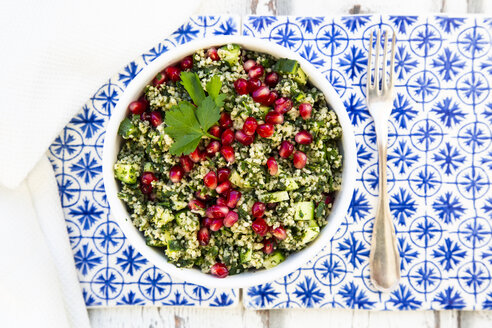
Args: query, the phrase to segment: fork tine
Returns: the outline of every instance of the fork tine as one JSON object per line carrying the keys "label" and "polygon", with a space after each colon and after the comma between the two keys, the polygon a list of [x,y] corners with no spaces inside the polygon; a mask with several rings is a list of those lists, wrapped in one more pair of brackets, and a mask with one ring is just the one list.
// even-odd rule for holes
{"label": "fork tine", "polygon": [[379,91],[379,63],[380,43],[380,31],[379,29],[377,33],[376,44],[375,62],[375,66],[374,83],[377,91],[378,89]]}
{"label": "fork tine", "polygon": [[392,41],[391,55],[390,68],[390,74],[389,87],[392,87],[394,83],[394,79],[393,81],[394,75],[394,69],[395,51],[396,37],[395,32],[393,32]]}
{"label": "fork tine", "polygon": [[371,79],[372,73],[371,69],[372,55],[372,47],[373,35],[371,32],[369,43],[368,57],[367,68],[367,73],[366,80],[367,78],[366,87],[368,91],[372,86],[372,77]]}
{"label": "fork tine", "polygon": [[387,64],[386,57],[388,49],[388,33],[386,29],[384,32],[384,43],[383,54],[382,71],[381,86],[381,90],[384,92],[388,87],[388,85],[386,81],[387,80],[386,76],[387,70]]}

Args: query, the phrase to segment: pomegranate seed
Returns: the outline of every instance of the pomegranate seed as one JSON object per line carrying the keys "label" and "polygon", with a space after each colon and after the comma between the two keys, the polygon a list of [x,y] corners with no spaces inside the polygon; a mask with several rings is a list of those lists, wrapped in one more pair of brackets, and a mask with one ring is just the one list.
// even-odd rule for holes
{"label": "pomegranate seed", "polygon": [[150,114],[150,118],[151,124],[155,127],[160,126],[158,125],[162,124],[162,116],[160,112],[158,111],[152,111]]}
{"label": "pomegranate seed", "polygon": [[222,149],[221,147],[220,151],[225,160],[229,163],[233,163],[235,160],[235,156],[234,149],[230,146],[222,146]]}
{"label": "pomegranate seed", "polygon": [[288,141],[283,141],[280,146],[279,153],[279,155],[283,158],[287,158],[292,154],[294,150],[294,146]]}
{"label": "pomegranate seed", "polygon": [[269,72],[271,73],[266,74],[265,79],[265,84],[266,84],[271,87],[277,86],[276,85],[279,81],[279,77],[278,73],[274,72]]}
{"label": "pomegranate seed", "polygon": [[209,227],[211,231],[215,231],[213,232],[220,230],[220,229],[223,225],[223,219],[213,219],[211,222],[210,227]]}
{"label": "pomegranate seed", "polygon": [[226,181],[220,184],[216,187],[216,192],[219,194],[223,194],[227,192],[231,187],[231,183],[228,181]]}
{"label": "pomegranate seed", "polygon": [[248,82],[248,90],[250,94],[262,86],[262,84],[260,80],[255,78],[251,78],[253,79],[248,79],[247,84]]}
{"label": "pomegranate seed", "polygon": [[170,66],[165,69],[165,73],[172,81],[176,82],[180,80],[180,75],[181,71],[178,67],[172,66]]}
{"label": "pomegranate seed", "polygon": [[195,194],[194,194],[197,199],[204,201],[208,201],[210,198],[210,197],[201,191],[196,191]]}
{"label": "pomegranate seed", "polygon": [[286,230],[281,226],[279,226],[271,231],[272,235],[277,238],[277,239],[282,240],[286,239],[287,235]]}
{"label": "pomegranate seed", "polygon": [[299,108],[300,116],[305,120],[309,119],[311,117],[312,111],[312,105],[309,103],[301,103],[299,106]]}
{"label": "pomegranate seed", "polygon": [[245,121],[243,125],[242,131],[246,134],[250,136],[254,135],[255,132],[258,125],[256,119],[253,117],[248,117]]}
{"label": "pomegranate seed", "polygon": [[182,178],[184,174],[184,171],[182,167],[178,165],[174,165],[170,170],[170,180],[174,183],[175,183],[179,182]]}
{"label": "pomegranate seed", "polygon": [[219,123],[220,127],[225,129],[226,128],[230,128],[232,125],[232,120],[230,114],[225,112],[222,112],[220,116]]}
{"label": "pomegranate seed", "polygon": [[134,101],[129,104],[128,108],[132,114],[137,115],[144,113],[147,107],[144,102],[140,101]]}
{"label": "pomegranate seed", "polygon": [[198,231],[197,236],[197,238],[201,246],[205,246],[208,245],[210,237],[210,235],[209,231],[207,227],[203,227]]}
{"label": "pomegranate seed", "polygon": [[216,201],[216,205],[226,206],[227,203],[225,198],[223,197],[218,197]]}
{"label": "pomegranate seed", "polygon": [[154,78],[152,83],[155,87],[156,86],[166,83],[168,79],[167,75],[163,72],[159,72]]}
{"label": "pomegranate seed", "polygon": [[281,98],[280,98],[275,101],[275,105],[274,110],[279,113],[282,114],[284,114],[289,111],[292,107],[292,100],[288,98],[284,97],[283,97]]}
{"label": "pomegranate seed", "polygon": [[278,96],[278,92],[274,90],[272,90],[269,95],[267,99],[262,105],[269,106],[273,105],[276,100],[277,100]]}
{"label": "pomegranate seed", "polygon": [[153,172],[143,172],[140,178],[140,180],[142,184],[151,185],[152,180],[153,181],[157,181],[158,179]]}
{"label": "pomegranate seed", "polygon": [[248,146],[252,144],[254,140],[254,136],[250,136],[245,133],[241,130],[237,130],[235,133],[235,138],[242,144],[246,146]]}
{"label": "pomegranate seed", "polygon": [[260,78],[264,73],[264,68],[262,65],[258,64],[254,66],[248,71],[248,76],[251,78]]}
{"label": "pomegranate seed", "polygon": [[275,209],[277,207],[278,203],[267,203],[266,207],[268,207],[266,208],[272,210]]}
{"label": "pomegranate seed", "polygon": [[229,272],[227,268],[224,264],[220,263],[215,263],[211,268],[211,273],[219,278],[224,278],[228,276]]}
{"label": "pomegranate seed", "polygon": [[269,157],[266,163],[270,175],[274,176],[278,174],[278,166],[277,162],[274,157]]}
{"label": "pomegranate seed", "polygon": [[207,217],[203,217],[205,218],[202,218],[201,225],[203,227],[208,227],[206,228],[210,227],[210,225],[212,221],[212,219]]}
{"label": "pomegranate seed", "polygon": [[227,201],[226,205],[230,208],[235,208],[239,201],[241,197],[241,192],[234,190],[230,190],[227,196]]}
{"label": "pomegranate seed", "polygon": [[268,226],[265,221],[265,220],[261,218],[257,218],[256,220],[252,222],[252,230],[256,233],[261,236],[264,236],[268,231]]}
{"label": "pomegranate seed", "polygon": [[205,204],[201,201],[196,199],[192,199],[188,204],[189,209],[193,212],[200,211],[198,210],[203,209],[205,208]]}
{"label": "pomegranate seed", "polygon": [[184,171],[185,172],[187,173],[191,171],[194,165],[193,161],[188,157],[190,156],[181,156],[180,159],[180,163]]}
{"label": "pomegranate seed", "polygon": [[215,189],[217,186],[217,176],[215,172],[214,171],[210,171],[205,175],[203,179],[205,186],[209,188],[210,189]]}
{"label": "pomegranate seed", "polygon": [[229,209],[227,206],[223,205],[211,205],[206,211],[206,216],[213,219],[222,219],[226,216],[229,211]]}
{"label": "pomegranate seed", "polygon": [[281,114],[274,111],[271,111],[266,114],[265,119],[266,123],[274,125],[278,124],[282,124],[284,121],[284,116]]}
{"label": "pomegranate seed", "polygon": [[266,254],[271,254],[274,250],[274,241],[271,239],[267,239],[262,243],[264,244],[263,251]]}
{"label": "pomegranate seed", "polygon": [[296,151],[294,154],[293,159],[294,166],[298,169],[301,169],[305,167],[307,161],[307,157],[306,154],[300,151]]}
{"label": "pomegranate seed", "polygon": [[181,60],[180,65],[181,70],[187,70],[192,68],[193,66],[193,60],[192,56],[189,56],[185,57]]}
{"label": "pomegranate seed", "polygon": [[220,143],[216,140],[214,140],[210,142],[206,148],[206,152],[210,157],[214,156],[214,154],[218,152],[220,148]]}
{"label": "pomegranate seed", "polygon": [[238,215],[236,212],[232,211],[230,211],[226,216],[223,221],[224,226],[229,228],[233,226],[238,220]]}
{"label": "pomegranate seed", "polygon": [[264,214],[266,207],[264,203],[260,202],[255,202],[252,207],[252,215],[256,218],[261,218]]}
{"label": "pomegranate seed", "polygon": [[231,170],[228,168],[220,168],[217,170],[218,182],[218,183],[222,183],[226,181],[228,181]]}
{"label": "pomegranate seed", "polygon": [[248,83],[245,79],[241,78],[239,78],[234,82],[234,86],[237,94],[241,95],[248,94],[249,92]]}
{"label": "pomegranate seed", "polygon": [[140,189],[142,193],[146,195],[150,195],[153,189],[152,185],[148,184],[140,184]]}
{"label": "pomegranate seed", "polygon": [[190,159],[195,163],[198,163],[202,158],[202,151],[197,147],[193,152],[189,154]]}
{"label": "pomegranate seed", "polygon": [[221,128],[217,125],[215,125],[211,127],[208,132],[212,135],[218,138],[220,138],[221,134]]}
{"label": "pomegranate seed", "polygon": [[266,138],[271,137],[274,133],[274,126],[270,124],[261,124],[263,125],[259,125],[257,129],[257,132],[261,137]]}
{"label": "pomegranate seed", "polygon": [[300,144],[306,145],[311,143],[313,141],[313,137],[312,136],[308,131],[303,130],[299,132],[298,132],[295,137],[295,141]]}
{"label": "pomegranate seed", "polygon": [[262,103],[268,100],[268,99],[270,92],[268,87],[266,86],[260,86],[260,87],[253,91],[252,96],[253,100],[256,102]]}
{"label": "pomegranate seed", "polygon": [[247,72],[249,72],[250,69],[257,65],[256,61],[252,59],[248,59],[250,60],[245,61],[243,65],[244,70]]}
{"label": "pomegranate seed", "polygon": [[221,59],[220,58],[219,56],[216,48],[212,47],[213,48],[209,48],[207,52],[207,56],[213,60],[213,61],[217,61]]}
{"label": "pomegranate seed", "polygon": [[234,141],[235,140],[234,133],[232,130],[233,129],[227,129],[223,131],[221,135],[221,141],[223,146],[227,146],[231,145]]}
{"label": "pomegranate seed", "polygon": [[334,201],[335,196],[333,192],[332,192],[328,194],[327,193],[325,200],[325,204],[327,204],[328,205],[333,203]]}

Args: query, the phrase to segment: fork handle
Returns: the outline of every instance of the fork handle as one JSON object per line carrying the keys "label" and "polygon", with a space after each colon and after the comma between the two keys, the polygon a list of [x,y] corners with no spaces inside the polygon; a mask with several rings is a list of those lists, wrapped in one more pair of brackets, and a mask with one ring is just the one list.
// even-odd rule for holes
{"label": "fork handle", "polygon": [[395,231],[389,205],[389,196],[387,186],[387,175],[386,171],[387,151],[387,126],[376,128],[379,159],[379,194],[377,210],[375,218],[369,262],[370,268],[370,276],[372,284],[380,291],[389,291],[397,284],[400,278],[400,258],[397,247]]}

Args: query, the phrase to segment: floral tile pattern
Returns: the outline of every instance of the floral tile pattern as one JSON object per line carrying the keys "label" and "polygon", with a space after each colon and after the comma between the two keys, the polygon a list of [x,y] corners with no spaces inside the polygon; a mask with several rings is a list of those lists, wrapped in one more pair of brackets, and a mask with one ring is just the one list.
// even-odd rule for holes
{"label": "floral tile pattern", "polygon": [[221,307],[234,306],[238,304],[239,295],[238,290],[208,288],[184,282],[156,268],[129,243],[112,217],[107,203],[102,177],[102,150],[105,132],[105,127],[122,92],[130,82],[143,68],[163,53],[179,45],[195,39],[216,35],[229,34],[239,34],[240,22],[239,17],[225,16],[200,16],[192,18],[169,37],[130,63],[98,89],[81,110],[63,130],[50,147],[48,155],[55,172],[76,267],[87,306],[149,305]]}
{"label": "floral tile pattern", "polygon": [[[252,16],[243,19],[243,34],[274,42],[299,53],[323,73],[340,95],[355,129],[358,155],[358,177],[350,208],[342,225],[330,244],[315,258],[298,270],[279,280],[244,290],[244,302],[247,307],[257,309],[280,308],[317,308],[328,307],[362,309],[406,310],[423,309],[492,309],[492,132],[492,99],[491,94],[492,72],[492,18],[477,17],[356,15],[341,17],[286,17]],[[373,122],[365,104],[365,79],[369,38],[376,28],[391,29],[397,33],[396,60],[396,90],[389,133],[388,176],[391,210],[394,217],[401,260],[402,279],[399,286],[391,293],[383,294],[376,292],[369,282],[368,261],[372,228],[378,191],[377,157]]]}

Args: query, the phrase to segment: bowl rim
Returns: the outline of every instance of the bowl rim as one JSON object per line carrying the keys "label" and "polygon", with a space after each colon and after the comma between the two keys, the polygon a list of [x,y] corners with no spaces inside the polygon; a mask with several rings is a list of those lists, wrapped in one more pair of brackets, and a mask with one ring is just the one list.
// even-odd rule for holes
{"label": "bowl rim", "polygon": [[[248,36],[230,35],[232,36],[220,36],[192,41],[176,47],[161,55],[142,69],[140,73],[128,84],[112,112],[107,126],[103,148],[103,178],[110,214],[118,224],[128,240],[149,262],[169,274],[190,283],[212,287],[227,288],[239,288],[266,283],[277,279],[293,272],[315,257],[330,241],[337,231],[347,212],[352,196],[356,179],[356,150],[355,139],[352,126],[342,101],[328,80],[311,64],[295,52],[269,41]],[[321,230],[317,238],[309,245],[300,251],[289,255],[286,260],[273,268],[237,274],[220,279],[194,268],[179,268],[167,261],[161,250],[147,246],[143,235],[133,224],[130,219],[124,203],[116,196],[119,189],[118,183],[113,174],[113,166],[120,148],[121,138],[116,134],[120,123],[127,115],[127,105],[139,96],[145,87],[159,71],[182,58],[198,50],[231,43],[235,43],[244,48],[270,54],[278,58],[288,58],[297,60],[313,85],[322,91],[329,105],[336,113],[342,129],[341,151],[343,155],[342,178],[341,188],[337,195],[327,223]]]}

